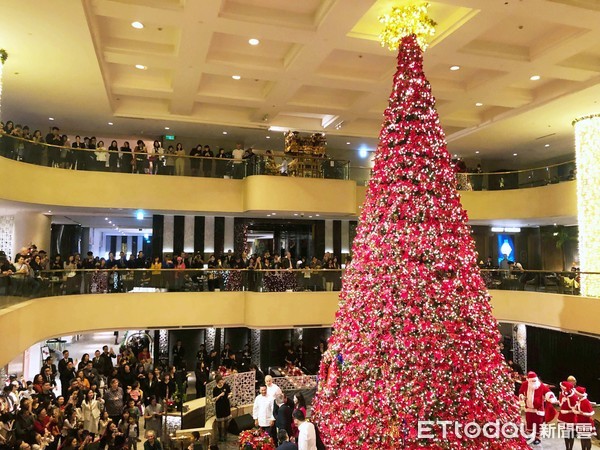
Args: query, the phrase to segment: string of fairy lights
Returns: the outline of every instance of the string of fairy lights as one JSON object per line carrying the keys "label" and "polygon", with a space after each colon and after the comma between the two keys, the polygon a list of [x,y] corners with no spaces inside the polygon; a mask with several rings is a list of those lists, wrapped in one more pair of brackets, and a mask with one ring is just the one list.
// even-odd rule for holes
{"label": "string of fairy lights", "polygon": [[4,49],[0,49],[0,121],[2,118],[2,103],[3,75],[3,67],[8,57],[8,53]]}

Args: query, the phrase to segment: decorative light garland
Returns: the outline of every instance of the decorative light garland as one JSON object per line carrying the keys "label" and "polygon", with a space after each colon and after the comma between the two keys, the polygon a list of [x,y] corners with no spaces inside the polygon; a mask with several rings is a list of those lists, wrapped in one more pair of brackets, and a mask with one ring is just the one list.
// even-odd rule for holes
{"label": "decorative light garland", "polygon": [[390,13],[379,18],[380,23],[385,24],[384,29],[379,36],[382,46],[387,46],[392,51],[397,51],[403,37],[415,35],[418,43],[424,52],[428,46],[428,37],[435,35],[435,26],[438,24],[430,18],[427,14],[429,3],[423,3],[425,4],[402,7],[394,7]]}
{"label": "decorative light garland", "polygon": [[[600,186],[600,128],[600,114],[592,114],[573,121],[575,132],[577,175],[577,189],[579,236],[579,245],[580,267],[582,272],[600,272],[600,260],[598,256],[600,249],[600,192],[598,186]],[[600,297],[600,280],[595,276],[589,276],[582,273],[581,278],[581,294],[587,296]]]}
{"label": "decorative light garland", "polygon": [[8,57],[8,54],[5,49],[0,49],[0,121],[2,117],[2,89],[3,67]]}

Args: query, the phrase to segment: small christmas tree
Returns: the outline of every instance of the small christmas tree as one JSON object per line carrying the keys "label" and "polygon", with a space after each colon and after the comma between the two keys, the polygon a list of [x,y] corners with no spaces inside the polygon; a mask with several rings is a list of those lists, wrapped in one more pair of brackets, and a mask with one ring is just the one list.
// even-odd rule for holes
{"label": "small christmas tree", "polygon": [[[398,68],[380,136],[373,172],[353,247],[353,261],[345,273],[340,302],[327,352],[321,364],[318,390],[312,414],[328,449],[523,449],[529,448],[522,437],[502,437],[516,432],[511,425],[498,437],[466,436],[463,428],[456,432],[455,427],[474,422],[467,434],[477,434],[477,427],[489,423],[521,425],[519,411],[508,369],[499,348],[499,331],[491,310],[489,296],[477,265],[477,258],[466,215],[456,189],[455,170],[448,152],[429,84],[423,72],[421,44],[434,23],[424,18],[423,9],[413,7],[396,11],[395,44],[399,48]],[[450,421],[445,433],[439,421]],[[411,25],[406,23],[409,17],[418,19]]]}

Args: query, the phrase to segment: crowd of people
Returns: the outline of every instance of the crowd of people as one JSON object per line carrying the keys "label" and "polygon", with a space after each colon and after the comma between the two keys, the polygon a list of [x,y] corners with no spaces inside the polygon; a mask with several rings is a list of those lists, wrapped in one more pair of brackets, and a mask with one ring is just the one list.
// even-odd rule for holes
{"label": "crowd of people", "polygon": [[129,347],[122,350],[118,357],[106,344],[101,351],[97,350],[92,358],[87,352],[76,364],[66,349],[62,353],[62,357],[56,365],[52,356],[46,358],[39,374],[25,383],[11,376],[0,399],[0,443],[3,448],[25,450],[61,449],[72,450],[94,449],[137,450],[141,429],[145,429],[150,448],[144,443],[145,450],[160,450],[160,444],[153,448],[152,440],[161,436],[163,419],[167,407],[184,387],[184,381],[176,368],[154,365],[147,347],[141,348],[137,354]]}
{"label": "crowd of people", "polygon": [[[151,147],[147,147],[145,142],[139,138],[133,146],[129,141],[124,141],[120,144],[115,140],[111,140],[110,145],[94,136],[84,137],[77,135],[72,138],[65,134],[55,125],[45,137],[38,128],[32,132],[29,126],[23,126],[10,120],[5,123],[0,122],[0,156],[32,164],[76,170],[84,170],[147,174],[174,175],[181,176],[186,175],[219,178],[227,177],[238,179],[257,174],[282,175],[295,174],[301,164],[297,157],[276,161],[273,153],[269,150],[261,154],[255,153],[253,147],[244,148],[239,142],[233,150],[227,150],[220,146],[215,152],[209,145],[198,144],[187,151],[181,143],[166,146],[159,140],[154,140]],[[316,158],[324,161],[318,165],[326,178],[344,178],[334,163],[333,166],[325,154]]]}
{"label": "crowd of people", "polygon": [[[204,290],[205,284],[208,291],[223,290],[256,290],[260,287],[268,291],[303,290],[338,290],[341,285],[339,272],[329,274],[321,272],[320,286],[312,286],[309,270],[320,271],[324,269],[340,270],[340,258],[327,251],[321,260],[314,256],[309,262],[305,257],[294,258],[289,251],[271,255],[269,251],[260,254],[235,254],[230,250],[221,255],[210,254],[206,262],[200,253],[190,254],[183,252],[178,255],[171,255],[148,257],[141,251],[128,257],[122,251],[117,257],[111,252],[107,258],[95,256],[90,250],[84,257],[76,252],[63,259],[61,254],[51,256],[44,250],[38,250],[34,244],[24,247],[15,255],[14,262],[10,260],[4,251],[0,251],[0,289],[4,288],[5,295],[32,297],[40,295],[52,295],[51,288],[58,294],[126,292],[136,287],[147,286],[177,291],[186,290]],[[264,274],[256,271],[273,268],[282,272]],[[307,269],[306,273],[283,272],[289,269]],[[228,269],[246,269],[246,272],[228,272]],[[347,257],[345,265],[351,261]],[[176,269],[171,271],[162,269]]]}
{"label": "crowd of people", "polygon": [[[122,345],[118,354],[107,344],[92,355],[84,353],[79,360],[73,360],[68,349],[63,351],[57,364],[52,354],[44,359],[40,372],[31,381],[19,380],[17,376],[10,375],[0,397],[0,450],[137,450],[142,437],[146,437],[143,450],[162,450],[161,440],[164,436],[164,416],[186,399],[188,371],[186,364],[186,350],[180,339],[172,348],[171,366],[155,362],[149,350],[149,340],[140,338]],[[220,371],[225,366],[230,372],[255,370],[257,402],[268,392],[268,408],[261,413],[255,411],[257,426],[265,428],[274,440],[283,439],[281,431],[286,430],[285,440],[304,440],[304,421],[307,406],[301,391],[288,398],[275,384],[270,375],[264,376],[262,371],[251,362],[252,357],[248,343],[239,353],[233,350],[227,342],[220,352],[215,349],[207,350],[202,343],[195,355],[196,397],[205,397],[207,383],[214,379],[216,383],[212,395],[215,406],[219,440],[225,440],[231,413],[231,387],[225,383]],[[282,363],[302,365],[301,359],[290,344],[283,348]]]}

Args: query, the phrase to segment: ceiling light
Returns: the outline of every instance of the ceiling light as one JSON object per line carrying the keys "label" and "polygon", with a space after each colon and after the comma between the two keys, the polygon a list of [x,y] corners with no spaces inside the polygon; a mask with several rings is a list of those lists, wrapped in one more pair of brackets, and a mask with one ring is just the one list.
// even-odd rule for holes
{"label": "ceiling light", "polygon": [[479,102],[475,103],[476,108],[477,107],[480,107],[484,105],[482,104],[484,103]]}
{"label": "ceiling light", "polygon": [[106,216],[104,220],[107,221],[108,221],[108,217],[107,219]]}
{"label": "ceiling light", "polygon": [[232,75],[232,78],[235,80],[240,80],[241,78],[241,76],[239,75]]}
{"label": "ceiling light", "polygon": [[166,127],[163,129],[167,130],[170,130],[170,127]]}
{"label": "ceiling light", "polygon": [[226,131],[221,132],[225,135],[226,135],[229,133]]}
{"label": "ceiling light", "polygon": [[533,81],[537,81],[541,79],[541,76],[538,75],[534,75],[530,77],[530,80]]}
{"label": "ceiling light", "polygon": [[272,214],[267,214],[267,217],[270,217],[271,215]]}
{"label": "ceiling light", "polygon": [[108,125],[112,126],[113,124],[113,122],[108,122]]}
{"label": "ceiling light", "polygon": [[255,38],[250,38],[252,39],[249,39],[248,43],[251,45],[255,46],[259,44],[260,42],[259,40]]}
{"label": "ceiling light", "polygon": [[48,209],[48,213],[51,213],[53,211],[49,210]]}
{"label": "ceiling light", "polygon": [[138,211],[136,214],[137,221],[138,220],[143,220],[144,218],[144,213],[142,211]]}
{"label": "ceiling light", "polygon": [[477,154],[478,154],[481,152],[479,151],[474,152]]}
{"label": "ceiling light", "polygon": [[513,156],[517,156],[518,154],[517,153],[513,153]]}
{"label": "ceiling light", "polygon": [[316,217],[319,217],[321,215],[317,214],[316,213]]}
{"label": "ceiling light", "polygon": [[365,148],[361,148],[359,151],[359,157],[364,159],[365,158],[367,157],[368,153],[366,149]]}
{"label": "ceiling light", "polygon": [[294,216],[298,216],[298,213],[294,213]]}
{"label": "ceiling light", "polygon": [[310,215],[309,218],[312,218],[314,216]]}
{"label": "ceiling light", "polygon": [[131,23],[131,25],[132,27],[138,29],[143,29],[144,27],[143,23],[142,23],[138,21],[135,21]]}
{"label": "ceiling light", "polygon": [[109,221],[109,224],[112,224],[112,221]]}
{"label": "ceiling light", "polygon": [[545,144],[546,149],[547,148],[550,147],[550,144]]}
{"label": "ceiling light", "polygon": [[54,121],[55,119],[53,117],[49,117],[50,122],[51,121]]}
{"label": "ceiling light", "polygon": [[451,72],[452,71],[456,71],[460,69],[460,66],[456,65],[454,65],[450,67]]}
{"label": "ceiling light", "polygon": [[271,213],[271,215],[276,215],[276,213]]}
{"label": "ceiling light", "polygon": [[266,136],[266,139],[270,139],[271,137],[270,136]]}
{"label": "ceiling light", "polygon": [[140,70],[146,70],[147,68],[147,66],[140,64],[136,64],[135,67],[136,68]]}
{"label": "ceiling light", "polygon": [[346,142],[347,145],[350,145],[352,143],[350,142]]}

